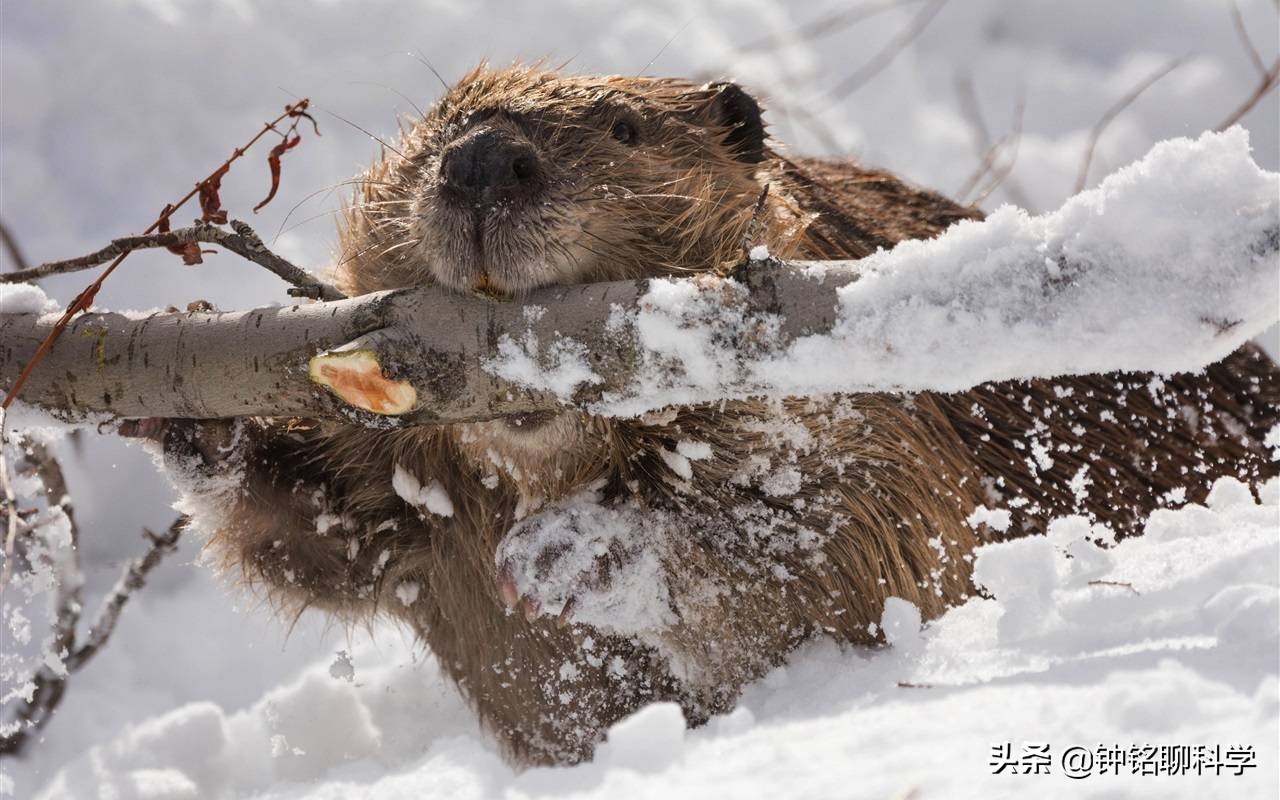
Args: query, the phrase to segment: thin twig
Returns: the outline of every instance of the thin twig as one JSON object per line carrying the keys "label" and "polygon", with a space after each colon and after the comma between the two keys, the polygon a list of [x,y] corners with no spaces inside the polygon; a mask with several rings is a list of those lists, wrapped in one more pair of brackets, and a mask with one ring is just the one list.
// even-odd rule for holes
{"label": "thin twig", "polygon": [[[1017,161],[1022,134],[1022,127],[1025,108],[1025,93],[1020,90],[1014,109],[1014,115],[1010,132],[1003,140],[1002,148],[1008,151],[1002,166],[994,171],[986,186],[973,199],[973,204],[981,204],[998,188],[1007,181]],[[1009,191],[1015,202],[1023,208],[1030,208],[1023,196],[1020,201],[1011,185]]]}
{"label": "thin twig", "polygon": [[1223,131],[1235,124],[1254,108],[1260,100],[1280,83],[1280,58],[1278,58],[1264,75],[1249,97],[1230,115],[1214,129],[1218,132]]}
{"label": "thin twig", "polygon": [[24,270],[28,268],[28,263],[22,251],[7,225],[0,219],[0,239],[16,270]]}
{"label": "thin twig", "polygon": [[[161,535],[144,529],[144,534],[150,542],[147,552],[141,557],[128,562],[111,593],[104,599],[102,607],[89,629],[88,640],[79,647],[75,646],[75,624],[78,619],[78,610],[73,618],[60,612],[54,652],[67,652],[63,660],[64,670],[60,675],[48,667],[43,667],[31,678],[35,686],[30,701],[24,702],[17,712],[16,720],[25,724],[6,736],[0,737],[0,754],[13,755],[19,753],[31,734],[43,728],[52,717],[64,694],[69,677],[84,667],[108,642],[123,609],[133,594],[143,587],[146,579],[168,553],[173,552],[188,521],[187,516],[180,516]],[[79,609],[78,589],[74,608]]]}
{"label": "thin twig", "polygon": [[1155,83],[1178,67],[1186,60],[1185,56],[1174,59],[1146,78],[1110,107],[1106,111],[1095,125],[1091,131],[1073,193],[1079,193],[1085,188],[1095,149],[1101,135],[1108,125],[1143,93]]}
{"label": "thin twig", "polygon": [[[888,0],[884,2],[868,3],[826,14],[798,27],[795,31],[797,37],[806,41],[815,41],[842,31],[859,23],[893,9],[922,1],[923,0]],[[770,33],[743,45],[742,49],[748,51],[770,51],[779,49],[789,44],[774,33]]]}
{"label": "thin twig", "polygon": [[5,562],[0,573],[0,592],[7,588],[12,573],[18,529],[19,518],[16,498],[9,473],[8,460],[3,451],[3,445],[6,438],[3,433],[6,420],[7,409],[0,407],[0,488],[3,492],[4,500],[4,512],[8,523],[4,543]]}
{"label": "thin twig", "polygon": [[1253,43],[1247,32],[1244,20],[1236,0],[1231,0],[1230,9],[1233,23],[1237,33],[1260,77],[1265,77],[1267,70],[1265,63]]}
{"label": "thin twig", "polygon": [[981,154],[981,158],[978,165],[975,169],[959,188],[954,192],[953,196],[957,202],[965,203],[968,196],[992,169],[1007,141],[1009,136],[1003,136],[987,146]]}
{"label": "thin twig", "polygon": [[839,155],[844,149],[831,129],[823,120],[800,103],[792,104],[781,103],[776,99],[772,99],[770,105],[780,111],[784,117],[800,131],[807,132],[815,138],[820,146],[824,147],[831,156]]}
{"label": "thin twig", "polygon": [[[983,177],[994,167],[996,158],[1009,144],[1009,135],[993,141],[979,105],[971,76],[964,74],[956,78],[955,87],[961,112],[973,131],[975,152],[980,160],[979,166],[956,194],[957,199],[963,201],[967,194],[975,189]],[[989,186],[985,196],[1002,184],[1010,200],[1020,207],[1031,210],[1031,203],[1024,190],[1010,177],[1014,161],[1010,159],[1000,180]],[[1021,87],[1015,103],[1012,126],[1018,133],[1018,139],[1014,141],[1014,158],[1020,139],[1025,107],[1025,87]]]}
{"label": "thin twig", "polygon": [[1106,580],[1090,580],[1087,585],[1092,586],[1106,586],[1126,589],[1137,596],[1141,594],[1131,583]]}
{"label": "thin twig", "polygon": [[145,585],[146,578],[164,557],[175,550],[179,539],[188,521],[188,517],[180,516],[171,523],[164,533],[158,534],[144,528],[144,535],[150,543],[148,550],[142,557],[135,559],[125,566],[120,579],[104,601],[101,609],[88,630],[88,640],[65,659],[66,667],[72,671],[78,670],[98,652],[112,635],[121,612],[131,596]]}
{"label": "thin twig", "polygon": [[843,100],[888,66],[906,47],[910,42],[920,35],[948,0],[934,0],[930,4],[920,11],[909,24],[869,61],[856,71],[838,84],[828,94],[834,100]]}
{"label": "thin twig", "polygon": [[[82,606],[79,572],[79,532],[62,469],[57,460],[44,444],[33,441],[27,443],[27,460],[39,475],[48,508],[61,508],[68,522],[69,545],[66,555],[74,565],[74,575],[59,574],[52,640],[46,649],[55,654],[69,653],[74,649],[76,632]],[[63,697],[65,689],[66,672],[61,677],[45,664],[32,677],[33,688],[30,700],[23,703],[16,712],[15,721],[20,724],[14,731],[0,738],[0,754],[10,755],[16,754],[32,732],[44,726]],[[13,555],[7,555],[6,569],[11,565]]]}
{"label": "thin twig", "polygon": [[[54,327],[26,365],[6,395],[0,406],[7,409],[19,394],[30,373],[40,362],[76,314],[88,309],[103,283],[128,255],[130,251],[125,251],[116,257],[100,275],[74,298]],[[199,182],[175,203],[166,206],[156,220],[143,231],[143,235],[154,233],[167,224],[170,217],[208,185],[221,179],[233,163],[241,157],[260,139],[269,132],[274,131],[277,124],[288,118],[306,114],[309,100],[304,98],[293,104],[286,106],[284,112],[273,120],[267,123],[244,145],[235,149],[230,157],[204,179]]]}
{"label": "thin twig", "polygon": [[298,291],[290,290],[291,295],[313,297],[326,300],[345,299],[345,295],[267,248],[256,233],[244,222],[231,220],[231,231],[211,224],[198,223],[190,227],[162,233],[118,238],[103,249],[80,257],[54,262],[49,262],[22,272],[0,274],[0,283],[22,282],[91,268],[134,250],[176,246],[193,242],[218,245],[267,269],[295,287]]}

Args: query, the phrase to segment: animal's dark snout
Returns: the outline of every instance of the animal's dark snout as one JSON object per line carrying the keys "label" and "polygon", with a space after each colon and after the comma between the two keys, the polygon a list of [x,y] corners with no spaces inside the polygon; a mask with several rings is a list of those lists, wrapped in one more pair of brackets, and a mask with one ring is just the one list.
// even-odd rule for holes
{"label": "animal's dark snout", "polygon": [[539,159],[536,152],[530,144],[502,131],[482,129],[449,146],[441,162],[442,183],[447,192],[456,199],[472,203],[515,198],[531,194],[536,190],[540,177]]}

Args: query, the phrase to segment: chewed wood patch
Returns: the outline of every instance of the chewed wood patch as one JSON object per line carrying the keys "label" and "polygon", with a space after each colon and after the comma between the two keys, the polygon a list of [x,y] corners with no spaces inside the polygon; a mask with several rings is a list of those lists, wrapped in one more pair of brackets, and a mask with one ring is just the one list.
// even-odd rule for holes
{"label": "chewed wood patch", "polygon": [[323,353],[312,358],[309,363],[309,374],[312,381],[328,388],[348,404],[376,414],[395,415],[406,413],[415,407],[417,396],[415,388],[406,381],[387,379],[376,356],[371,350],[353,350],[355,351]]}

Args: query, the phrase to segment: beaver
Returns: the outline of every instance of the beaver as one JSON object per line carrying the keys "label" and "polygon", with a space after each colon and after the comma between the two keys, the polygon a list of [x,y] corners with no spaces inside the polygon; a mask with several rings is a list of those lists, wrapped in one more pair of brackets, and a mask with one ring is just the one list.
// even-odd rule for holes
{"label": "beaver", "polygon": [[[1055,516],[1082,513],[1121,536],[1137,533],[1149,512],[1168,501],[1202,501],[1214,479],[1230,474],[1252,484],[1278,473],[1262,441],[1280,418],[1280,369],[1255,347],[1247,346],[1201,373],[1184,375],[1115,374],[985,385],[964,393],[864,394],[670,408],[633,419],[599,418],[576,410],[449,425],[377,430],[303,418],[171,423],[164,429],[166,460],[180,477],[194,524],[207,531],[210,554],[291,611],[316,607],[350,621],[380,614],[402,620],[429,649],[512,759],[521,764],[571,763],[589,757],[608,726],[650,701],[677,701],[691,725],[731,708],[741,690],[815,635],[860,645],[882,645],[885,600],[902,597],[929,619],[972,595],[972,551],[983,542],[1042,533]],[[759,101],[737,84],[648,77],[591,77],[517,66],[477,69],[460,80],[361,177],[340,227],[339,284],[350,294],[429,284],[509,302],[542,285],[728,271],[742,260],[744,236],[782,258],[849,260],[983,214],[858,162],[791,157],[768,136]],[[1011,519],[995,528],[973,512],[981,506],[1010,509]]]}

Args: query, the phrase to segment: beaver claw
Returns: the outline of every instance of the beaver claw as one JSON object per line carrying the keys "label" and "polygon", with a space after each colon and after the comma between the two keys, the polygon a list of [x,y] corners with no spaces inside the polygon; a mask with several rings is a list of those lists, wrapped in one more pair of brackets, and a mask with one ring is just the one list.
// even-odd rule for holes
{"label": "beaver claw", "polygon": [[240,436],[240,421],[232,419],[203,420],[182,418],[158,418],[125,419],[117,426],[117,434],[127,438],[147,439],[161,444],[167,465],[196,473],[215,471],[235,457],[236,445]]}
{"label": "beaver claw", "polygon": [[660,562],[661,525],[655,525],[656,516],[630,507],[608,507],[597,504],[591,496],[578,498],[525,519],[511,528],[495,550],[497,593],[503,605],[512,612],[519,606],[530,622],[542,615],[551,616],[559,628],[574,622],[596,622],[629,612],[635,604],[634,594],[651,595],[656,586],[665,598]]}

